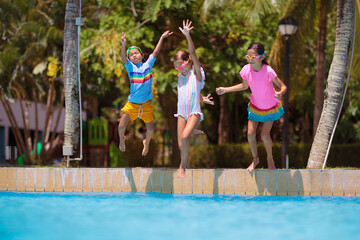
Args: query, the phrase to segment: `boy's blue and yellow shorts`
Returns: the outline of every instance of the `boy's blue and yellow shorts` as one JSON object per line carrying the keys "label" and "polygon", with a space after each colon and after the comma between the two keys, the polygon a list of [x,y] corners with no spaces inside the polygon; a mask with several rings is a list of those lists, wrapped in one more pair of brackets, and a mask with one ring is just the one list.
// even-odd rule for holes
{"label": "boy's blue and yellow shorts", "polygon": [[149,101],[142,104],[137,104],[129,102],[128,101],[122,109],[122,112],[128,114],[130,117],[130,121],[133,121],[137,119],[138,118],[142,119],[145,123],[152,122],[153,120],[153,107],[150,103],[150,101]]}

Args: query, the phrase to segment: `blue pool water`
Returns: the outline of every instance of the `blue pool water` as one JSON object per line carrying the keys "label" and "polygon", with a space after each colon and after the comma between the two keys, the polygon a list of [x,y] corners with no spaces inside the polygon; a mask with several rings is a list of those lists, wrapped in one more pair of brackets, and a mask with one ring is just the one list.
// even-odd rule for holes
{"label": "blue pool water", "polygon": [[208,240],[241,239],[275,239],[279,240],[286,239],[360,239],[360,197],[344,197],[262,196],[214,195],[186,195],[147,193],[121,193],[117,194],[83,193],[38,193],[0,192],[0,239],[63,239],[144,239],[168,240],[185,239],[189,240],[200,239]]}

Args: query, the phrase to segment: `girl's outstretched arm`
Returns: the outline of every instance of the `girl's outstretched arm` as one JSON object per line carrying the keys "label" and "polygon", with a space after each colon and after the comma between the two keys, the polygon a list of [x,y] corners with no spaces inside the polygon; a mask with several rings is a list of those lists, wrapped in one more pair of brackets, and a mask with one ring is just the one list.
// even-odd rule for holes
{"label": "girl's outstretched arm", "polygon": [[232,92],[241,91],[248,89],[248,83],[246,79],[243,79],[243,83],[238,84],[230,87],[222,87],[216,88],[216,91],[218,95],[222,95],[226,93]]}
{"label": "girl's outstretched arm", "polygon": [[213,96],[212,98],[211,94],[208,94],[206,97],[201,95],[201,100],[205,103],[210,105],[214,105]]}
{"label": "girl's outstretched arm", "polygon": [[172,32],[168,30],[169,31],[165,31],[161,36],[158,43],[155,48],[152,54],[155,59],[159,53],[162,46],[163,40],[164,39],[171,35],[174,32]]}
{"label": "girl's outstretched arm", "polygon": [[279,93],[278,91],[275,92],[275,96],[277,99],[281,99],[282,95],[284,95],[287,91],[287,87],[278,77],[274,77],[276,78],[273,78],[273,81],[280,89]]}
{"label": "girl's outstretched arm", "polygon": [[194,70],[197,80],[201,82],[202,81],[202,77],[201,72],[200,70],[201,66],[196,54],[194,44],[190,35],[190,30],[194,29],[193,28],[193,26],[191,26],[192,22],[187,19],[186,22],[183,19],[183,28],[179,27],[179,29],[183,34],[186,38],[188,43],[189,51],[190,55],[194,65]]}
{"label": "girl's outstretched arm", "polygon": [[121,57],[123,64],[128,64],[128,61],[126,51],[126,36],[123,32],[122,35],[121,39],[120,37],[121,47]]}

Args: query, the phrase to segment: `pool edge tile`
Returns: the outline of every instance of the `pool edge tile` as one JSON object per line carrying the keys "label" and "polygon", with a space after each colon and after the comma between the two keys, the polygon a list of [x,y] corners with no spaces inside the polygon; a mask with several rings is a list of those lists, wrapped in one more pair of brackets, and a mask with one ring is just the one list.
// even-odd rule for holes
{"label": "pool edge tile", "polygon": [[269,170],[258,170],[256,171],[255,172],[255,195],[266,195],[266,185],[267,171]]}
{"label": "pool edge tile", "polygon": [[101,173],[102,175],[103,182],[102,191],[105,192],[111,192],[112,190],[112,184],[111,180],[112,182],[111,175],[111,169],[105,168],[103,168]]}
{"label": "pool edge tile", "polygon": [[235,194],[235,171],[232,169],[226,169],[225,172],[224,193],[227,194]]}
{"label": "pool edge tile", "polygon": [[280,195],[284,196],[288,194],[288,178],[289,170],[276,170],[278,171],[277,180],[277,195],[282,196]]}
{"label": "pool edge tile", "polygon": [[114,192],[122,192],[122,181],[123,181],[122,177],[124,170],[125,169],[112,169],[111,173],[112,183],[111,188],[113,193]]}
{"label": "pool edge tile", "polygon": [[224,194],[225,188],[225,170],[223,169],[215,169],[214,174],[214,182],[213,180],[214,188],[214,194]]}
{"label": "pool edge tile", "polygon": [[36,168],[35,171],[36,176],[35,183],[35,191],[40,192],[44,192],[45,190],[45,169],[41,168]]}
{"label": "pool edge tile", "polygon": [[25,168],[26,174],[25,191],[32,192],[36,191],[35,190],[35,168]]}
{"label": "pool edge tile", "polygon": [[64,190],[64,168],[54,168],[54,192],[63,192]]}
{"label": "pool edge tile", "polygon": [[16,191],[17,187],[17,176],[16,178],[17,173],[17,169],[15,168],[8,168],[7,173],[8,173],[7,177],[8,175],[7,181],[8,191]]}
{"label": "pool edge tile", "polygon": [[173,185],[172,187],[173,179],[173,170],[169,169],[163,169],[162,172],[162,193],[173,193]]}
{"label": "pool edge tile", "polygon": [[182,193],[189,194],[193,193],[193,169],[187,169],[185,172],[185,178],[181,179],[181,189]]}
{"label": "pool edge tile", "polygon": [[355,196],[355,179],[356,181],[355,175],[355,171],[351,171],[345,171],[344,174],[344,187],[345,187],[344,191],[344,195],[347,196]]}
{"label": "pool edge tile", "polygon": [[235,169],[235,194],[245,195],[246,191],[245,190],[245,171],[247,170],[241,169]]}
{"label": "pool edge tile", "polygon": [[344,194],[344,172],[341,170],[333,170],[333,195],[339,196],[343,196]]}
{"label": "pool edge tile", "polygon": [[8,189],[8,169],[6,168],[0,168],[0,191],[7,191]]}
{"label": "pool edge tile", "polygon": [[193,193],[198,194],[202,194],[203,192],[203,170],[198,169],[194,169],[193,172]]}
{"label": "pool edge tile", "polygon": [[203,169],[203,193],[206,194],[213,194],[214,192],[214,182],[213,184],[214,176],[214,170],[212,169]]}
{"label": "pool edge tile", "polygon": [[288,195],[299,195],[299,171],[297,170],[289,170],[288,175]]}
{"label": "pool edge tile", "polygon": [[277,170],[273,171],[268,171],[267,174],[267,182],[266,191],[266,195],[273,195],[271,196],[277,195]]}
{"label": "pool edge tile", "polygon": [[102,169],[100,168],[95,168],[97,169],[92,169],[93,171],[93,187],[92,191],[95,192],[102,192],[103,183],[102,174]]}
{"label": "pool edge tile", "polygon": [[64,192],[73,192],[74,190],[73,180],[74,170],[70,168],[66,169],[64,169],[64,173],[63,171],[64,177]]}
{"label": "pool edge tile", "polygon": [[153,169],[152,174],[152,192],[157,192],[161,193],[162,189],[162,170],[160,169]]}

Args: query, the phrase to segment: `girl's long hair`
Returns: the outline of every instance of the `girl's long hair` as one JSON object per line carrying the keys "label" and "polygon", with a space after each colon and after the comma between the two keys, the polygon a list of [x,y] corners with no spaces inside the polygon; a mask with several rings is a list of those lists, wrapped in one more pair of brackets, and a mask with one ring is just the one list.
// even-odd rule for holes
{"label": "girl's long hair", "polygon": [[[176,61],[182,59],[180,60],[187,61],[189,59],[190,55],[190,53],[184,50],[179,50],[175,55],[173,59],[173,61]],[[191,59],[190,61],[192,61]]]}
{"label": "girl's long hair", "polygon": [[[191,58],[190,53],[184,50],[179,50],[175,55],[173,59],[174,62],[181,59],[181,60],[186,61],[190,58],[190,63],[193,64],[193,62]],[[208,64],[204,64],[200,63],[200,65],[203,69],[208,66],[206,65]]]}
{"label": "girl's long hair", "polygon": [[[258,55],[264,54],[265,50],[263,44],[262,44],[258,42],[253,42],[255,43],[251,43],[247,50],[252,49],[256,51]],[[262,61],[263,64],[265,64],[269,65],[265,57]]]}

